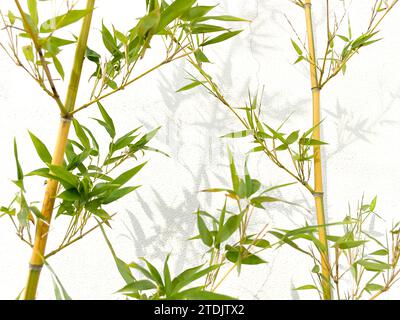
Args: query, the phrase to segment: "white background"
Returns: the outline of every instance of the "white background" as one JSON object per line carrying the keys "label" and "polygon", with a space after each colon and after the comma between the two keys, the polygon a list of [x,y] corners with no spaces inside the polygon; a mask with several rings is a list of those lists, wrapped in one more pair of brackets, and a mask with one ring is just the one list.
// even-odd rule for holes
{"label": "white background", "polygon": [[[141,124],[148,130],[161,125],[161,129],[153,144],[169,153],[171,158],[155,154],[147,155],[151,160],[135,180],[142,188],[111,209],[118,214],[109,235],[119,256],[128,263],[143,255],[160,266],[166,254],[172,251],[171,265],[175,272],[201,262],[204,248],[186,241],[196,233],[194,212],[199,206],[212,212],[222,206],[222,197],[200,195],[198,191],[207,187],[226,186],[229,180],[226,152],[227,142],[236,151],[238,163],[243,163],[241,154],[249,149],[249,144],[220,140],[218,136],[242,129],[236,119],[211,97],[199,88],[184,94],[174,92],[185,84],[185,63],[179,62],[165,67],[138,82],[127,90],[106,100],[104,104],[114,118],[120,135]],[[383,41],[364,50],[349,63],[346,77],[339,76],[324,89],[322,99],[324,123],[324,139],[330,143],[325,149],[326,162],[327,206],[329,220],[341,219],[347,212],[349,203],[353,208],[364,193],[367,200],[378,194],[378,211],[389,223],[399,215],[400,170],[398,165],[399,153],[400,41],[398,35],[400,8],[396,8],[381,25]],[[249,86],[253,92],[265,85],[263,108],[266,121],[275,125],[294,112],[288,125],[293,129],[310,127],[310,96],[308,72],[305,64],[292,65],[296,57],[290,43],[293,33],[284,16],[285,13],[303,38],[304,19],[302,10],[288,1],[278,0],[221,0],[216,12],[244,17],[253,21],[238,38],[210,49],[206,53],[214,63],[209,69],[227,97],[235,106],[244,104]],[[52,101],[18,68],[1,51],[0,61],[0,204],[7,205],[16,190],[11,181],[16,176],[12,150],[13,137],[18,139],[22,164],[25,173],[41,166],[29,141],[28,129],[37,135],[49,146],[53,146],[58,120],[58,112]],[[124,284],[101,235],[98,231],[49,261],[73,299],[115,299],[122,298],[114,293]],[[244,268],[240,279],[232,274],[220,291],[242,298],[255,299],[283,299],[316,298],[312,293],[295,292],[291,289],[309,282],[310,261],[288,248],[266,252],[265,258],[270,264]],[[0,299],[14,299],[24,286],[30,254],[29,248],[18,240],[10,223],[4,217],[0,222]],[[114,23],[119,29],[126,30],[144,13],[144,1],[98,0],[93,25],[95,29],[89,44],[96,49],[102,17],[107,25]],[[313,219],[307,212],[285,205],[275,205],[257,213],[256,221],[279,227],[295,227]],[[287,176],[272,166],[266,159],[253,156],[250,161],[250,173],[266,186],[292,181]],[[367,26],[373,1],[353,0],[350,10],[353,31],[356,35]],[[311,199],[298,186],[283,189],[279,196],[306,206],[312,205]],[[324,1],[314,1],[317,38],[324,33]],[[49,272],[45,270],[40,284],[39,298],[48,299],[54,296]],[[163,57],[156,44],[143,62],[143,69],[160,61]],[[49,248],[54,246],[65,224],[61,217],[51,229]],[[95,125],[89,118],[98,113],[94,108],[79,114],[79,121],[94,129]],[[88,65],[83,76],[80,103],[88,96],[87,78],[94,65]],[[38,181],[30,192],[30,199],[41,200],[43,181]],[[14,7],[11,0],[2,0],[0,7],[4,12]],[[51,16],[53,5],[51,0],[42,7],[45,14]],[[63,56],[69,66],[72,51],[66,50]],[[332,6],[341,13],[340,0]],[[396,297],[394,292],[382,298]]]}

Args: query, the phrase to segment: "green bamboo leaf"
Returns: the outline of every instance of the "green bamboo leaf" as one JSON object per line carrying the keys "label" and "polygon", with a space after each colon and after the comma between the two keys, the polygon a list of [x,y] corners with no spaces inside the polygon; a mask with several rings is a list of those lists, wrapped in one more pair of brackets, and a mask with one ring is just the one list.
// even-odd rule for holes
{"label": "green bamboo leaf", "polygon": [[57,291],[56,295],[58,299],[63,300],[72,300],[71,298],[64,287],[59,278],[55,272],[46,260],[44,263],[49,270],[52,276],[53,284],[55,284],[57,288],[57,289],[54,290]]}
{"label": "green bamboo leaf", "polygon": [[349,249],[357,247],[364,245],[364,244],[369,241],[361,240],[349,240],[341,238],[342,239],[339,239],[334,246],[335,246],[341,249]]}
{"label": "green bamboo leaf", "polygon": [[291,41],[293,47],[299,56],[302,56],[303,52],[302,51],[295,41],[292,38]]}
{"label": "green bamboo leaf", "polygon": [[314,285],[306,285],[293,289],[297,291],[306,290],[317,290],[318,292],[318,288]]}
{"label": "green bamboo leaf", "polygon": [[40,32],[43,33],[50,33],[56,30],[57,30],[74,23],[78,21],[84,17],[89,13],[92,11],[90,10],[71,10],[65,14],[58,16],[48,20],[41,24],[40,28]]}
{"label": "green bamboo leaf", "polygon": [[76,119],[73,119],[73,124],[75,131],[76,134],[78,138],[86,150],[91,148],[89,139],[85,132],[83,128]]}
{"label": "green bamboo leaf", "polygon": [[121,186],[128,182],[130,180],[145,166],[147,162],[145,162],[125,172],[120,175],[115,179],[112,182],[112,184],[115,184]]}
{"label": "green bamboo leaf", "polygon": [[65,73],[62,65],[58,58],[55,56],[52,57],[53,63],[57,71],[63,80],[64,80],[65,76]]}
{"label": "green bamboo leaf", "polygon": [[182,16],[181,19],[186,21],[190,21],[197,20],[205,15],[214,8],[217,6],[195,6],[186,11]]}
{"label": "green bamboo leaf", "polygon": [[202,24],[196,24],[192,26],[192,34],[202,34],[209,33],[226,31],[227,29],[223,27],[214,25]]}
{"label": "green bamboo leaf", "polygon": [[234,37],[242,32],[244,30],[239,30],[235,31],[229,31],[207,41],[203,42],[200,46],[205,46],[222,42]]}
{"label": "green bamboo leaf", "polygon": [[100,102],[97,103],[98,106],[105,123],[107,124],[107,125],[106,129],[111,137],[112,138],[114,138],[116,133],[114,122]]}
{"label": "green bamboo leaf", "polygon": [[240,225],[242,219],[242,215],[233,215],[225,223],[220,231],[220,234],[219,239],[221,243],[229,239],[232,234],[236,231],[237,231]]}
{"label": "green bamboo leaf", "polygon": [[138,280],[128,284],[117,292],[120,293],[127,294],[131,293],[135,293],[138,291],[143,291],[150,290],[158,288],[157,287],[154,283],[148,280]]}
{"label": "green bamboo leaf", "polygon": [[66,190],[57,196],[59,198],[68,201],[77,201],[81,199],[81,196],[77,189],[73,188],[74,189],[70,189]]}
{"label": "green bamboo leaf", "polygon": [[193,282],[205,276],[211,272],[212,271],[221,267],[221,264],[218,264],[207,267],[206,269],[199,270],[204,266],[202,265],[187,269],[174,278],[172,282],[172,294],[179,292],[181,289]]}
{"label": "green bamboo leaf", "polygon": [[104,45],[109,52],[114,55],[115,55],[116,52],[119,52],[119,49],[117,44],[116,41],[111,33],[104,24],[103,22],[102,25],[102,29],[101,34],[102,32],[102,38]]}
{"label": "green bamboo leaf", "polygon": [[138,264],[134,262],[133,262],[129,264],[129,267],[137,270],[143,275],[149,279],[152,280],[156,280],[150,272],[143,267]]}
{"label": "green bamboo leaf", "polygon": [[16,20],[16,16],[9,10],[7,14],[7,16],[11,25],[15,25],[14,24]]}
{"label": "green bamboo leaf", "polygon": [[220,15],[218,16],[207,16],[197,19],[197,21],[215,20],[219,21],[236,22],[251,22],[251,20],[241,18],[229,15]]}
{"label": "green bamboo leaf", "polygon": [[199,63],[210,63],[210,61],[207,57],[202,50],[198,49],[194,52],[195,57]]}
{"label": "green bamboo leaf", "polygon": [[78,177],[77,177],[73,174],[65,169],[64,167],[55,165],[50,165],[49,167],[52,175],[54,175],[55,179],[56,179],[62,183],[64,183],[73,187],[78,188],[80,182]]}
{"label": "green bamboo leaf", "polygon": [[375,196],[373,200],[372,200],[370,205],[369,206],[369,210],[372,212],[375,210],[377,201],[377,196]]}
{"label": "green bamboo leaf", "polygon": [[388,250],[384,249],[380,249],[382,250],[373,251],[375,252],[370,253],[370,255],[386,256],[389,254]]}
{"label": "green bamboo leaf", "polygon": [[226,253],[226,257],[230,262],[234,263],[238,263],[246,265],[255,265],[267,263],[266,261],[257,256],[258,255],[253,254],[243,247],[238,247],[226,246],[227,251]]}
{"label": "green bamboo leaf", "polygon": [[391,269],[391,265],[377,260],[361,260],[357,262],[357,263],[365,268],[366,270],[376,272],[381,272],[385,270]]}
{"label": "green bamboo leaf", "polygon": [[167,7],[161,14],[158,29],[160,32],[174,20],[178,18],[184,14],[187,10],[191,8],[196,1],[197,0],[175,0],[172,4]]}
{"label": "green bamboo leaf", "polygon": [[151,274],[160,288],[164,288],[164,284],[161,276],[157,269],[156,269],[154,265],[153,265],[147,260],[143,257],[140,259],[143,260],[145,262],[148,269]]}
{"label": "green bamboo leaf", "polygon": [[239,179],[235,165],[232,153],[230,149],[228,147],[228,152],[230,168],[232,185],[234,192],[236,192],[237,193],[239,189]]}
{"label": "green bamboo leaf", "polygon": [[108,204],[114,202],[119,199],[126,196],[127,195],[140,187],[141,186],[134,186],[130,187],[127,187],[118,189],[111,192],[102,200],[103,205],[104,204]]}
{"label": "green bamboo leaf", "polygon": [[293,132],[286,138],[286,142],[288,145],[292,144],[298,140],[299,136],[299,131],[295,131]]}
{"label": "green bamboo leaf", "polygon": [[196,80],[189,84],[184,86],[176,91],[177,92],[181,92],[189,90],[198,86],[202,85],[203,83],[202,81],[198,81]]}
{"label": "green bamboo leaf", "polygon": [[255,197],[250,200],[250,203],[254,206],[261,209],[265,209],[264,208],[263,204],[266,203],[278,202],[281,201],[280,199],[268,196],[258,196],[260,197]]}
{"label": "green bamboo leaf", "polygon": [[162,127],[159,127],[149,132],[139,139],[134,145],[130,146],[132,152],[133,151],[139,150],[141,149],[145,146],[146,146],[148,142],[152,140],[160,129]]}
{"label": "green bamboo leaf", "polygon": [[29,133],[30,137],[38,155],[43,162],[47,164],[51,163],[52,161],[52,157],[50,153],[44,143],[37,137],[32,133],[29,130]]}
{"label": "green bamboo leaf", "polygon": [[302,249],[293,241],[287,238],[284,234],[274,231],[269,231],[269,233],[273,235],[277,238],[284,243],[285,243],[297,250],[307,255],[309,255],[310,254],[306,251]]}
{"label": "green bamboo leaf", "polygon": [[168,261],[170,257],[170,254],[168,254],[165,260],[164,264],[163,273],[164,277],[164,281],[165,293],[168,298],[170,294],[172,289],[172,283],[170,271],[168,264]]}
{"label": "green bamboo leaf", "polygon": [[299,140],[299,144],[301,145],[305,145],[309,146],[309,145],[313,146],[318,145],[327,145],[328,143],[319,140],[307,138],[302,138]]}
{"label": "green bamboo leaf", "polygon": [[37,4],[37,0],[27,0],[28,4],[28,8],[30,15],[31,19],[35,26],[37,26],[39,21],[38,15]]}
{"label": "green bamboo leaf", "polygon": [[385,288],[381,285],[372,283],[370,283],[365,286],[365,290],[368,292],[379,291],[384,289]]}
{"label": "green bamboo leaf", "polygon": [[112,144],[112,151],[114,152],[124,148],[128,146],[136,139],[137,135],[131,135],[137,130],[135,129],[125,135],[117,140],[116,142]]}
{"label": "green bamboo leaf", "polygon": [[124,261],[117,257],[117,256],[114,249],[105,232],[103,225],[99,222],[100,231],[101,229],[104,238],[111,252],[117,267],[120,274],[127,284],[131,283],[136,280],[135,279],[132,274],[128,265]]}
{"label": "green bamboo leaf", "polygon": [[207,227],[205,223],[200,214],[198,214],[197,217],[197,224],[200,236],[202,241],[206,246],[211,247],[213,243],[213,237],[211,233]]}
{"label": "green bamboo leaf", "polygon": [[24,55],[27,61],[34,62],[34,54],[33,50],[32,45],[26,45],[28,46],[23,46],[22,49]]}
{"label": "green bamboo leaf", "polygon": [[15,138],[14,139],[14,156],[16,164],[17,172],[17,178],[20,183],[21,183],[21,187],[23,188],[23,180],[24,176],[21,165],[20,165],[18,153],[17,142]]}

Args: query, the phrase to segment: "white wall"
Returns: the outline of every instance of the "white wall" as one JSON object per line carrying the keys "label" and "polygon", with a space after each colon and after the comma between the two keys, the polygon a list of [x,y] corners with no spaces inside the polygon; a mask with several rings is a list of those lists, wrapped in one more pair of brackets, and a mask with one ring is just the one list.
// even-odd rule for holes
{"label": "white wall", "polygon": [[[202,249],[185,240],[195,233],[195,219],[191,213],[201,204],[202,208],[214,210],[222,205],[220,196],[210,197],[197,193],[204,187],[226,185],[229,176],[225,151],[227,141],[217,139],[223,134],[240,129],[239,123],[220,105],[200,89],[181,94],[173,92],[185,83],[185,63],[175,63],[156,72],[105,102],[121,133],[142,123],[149,129],[163,125],[154,145],[170,153],[171,159],[155,154],[148,155],[151,160],[137,179],[143,187],[113,208],[118,214],[109,233],[116,250],[123,260],[132,261],[143,255],[159,264],[168,252],[174,253],[171,261],[175,272],[201,261]],[[379,194],[378,210],[389,222],[399,214],[400,171],[398,164],[399,151],[400,87],[398,71],[400,67],[400,39],[397,34],[400,11],[398,7],[381,26],[383,41],[363,51],[349,63],[347,75],[337,77],[323,92],[324,139],[330,143],[326,148],[327,192],[328,215],[331,220],[340,219],[347,211],[348,202],[354,206],[364,193],[367,199]],[[292,31],[285,19],[284,13],[300,31],[305,28],[302,10],[288,1],[276,0],[221,0],[218,11],[248,18],[254,22],[236,39],[206,52],[215,63],[210,69],[229,99],[238,105],[246,99],[248,86],[254,91],[265,84],[264,117],[275,124],[294,111],[289,126],[306,128],[310,125],[310,94],[306,64],[291,65],[295,58],[290,42]],[[57,123],[57,112],[53,104],[28,77],[0,53],[0,204],[7,204],[15,191],[10,181],[16,177],[12,149],[13,136],[18,138],[21,159],[25,172],[40,166],[27,134],[28,128],[52,147]],[[49,261],[73,299],[116,299],[115,291],[123,284],[99,231]],[[309,293],[295,293],[290,289],[309,282],[310,261],[288,248],[283,248],[265,255],[270,264],[244,269],[240,280],[233,274],[220,290],[242,298],[273,299],[313,298]],[[13,299],[24,286],[30,250],[16,238],[10,223],[4,217],[0,222],[0,299]],[[98,0],[94,26],[99,30],[102,16],[107,24],[113,22],[121,29],[133,24],[133,19],[142,15],[144,1]],[[270,222],[271,226],[293,226],[302,224],[309,215],[290,206],[277,205],[258,213],[257,221]],[[253,156],[250,163],[251,172],[266,185],[289,182],[289,178],[273,167],[266,159]],[[354,0],[350,10],[355,33],[367,23],[371,1]],[[296,187],[290,187],[282,195],[285,199],[311,205],[308,195]],[[44,270],[38,298],[53,298],[52,287],[49,273]],[[52,228],[49,247],[54,247],[64,224],[59,218]],[[323,30],[323,1],[315,1],[316,28]],[[150,66],[163,58],[157,54],[156,45],[143,64]],[[36,183],[30,194],[31,199],[41,200],[42,184]],[[79,121],[89,124],[94,111],[90,109],[79,115]],[[0,6],[3,12],[14,5],[12,0],[2,0]],[[248,151],[248,143],[237,143],[234,150]],[[89,89],[83,79],[81,102]],[[65,51],[65,57],[69,58],[72,51]],[[96,35],[90,41],[95,47]],[[50,1],[46,10],[52,10]]]}

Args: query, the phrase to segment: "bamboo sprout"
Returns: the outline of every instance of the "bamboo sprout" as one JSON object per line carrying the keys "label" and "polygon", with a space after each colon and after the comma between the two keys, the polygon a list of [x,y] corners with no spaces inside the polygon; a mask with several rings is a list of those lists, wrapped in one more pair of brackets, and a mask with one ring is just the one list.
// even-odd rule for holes
{"label": "bamboo sprout", "polygon": [[[319,239],[325,248],[324,252],[321,253],[322,274],[323,278],[322,282],[324,299],[331,300],[330,269],[328,247],[325,224],[326,226],[323,197],[324,199],[323,176],[321,154],[319,145],[313,146],[314,152],[314,188],[313,195],[315,202],[315,206],[318,225],[323,225],[319,229]],[[313,139],[320,140],[320,126],[318,125],[320,122],[320,95],[321,89],[319,85],[317,73],[316,58],[314,39],[311,0],[306,0],[304,4],[309,52],[310,60],[310,73],[312,94],[313,116],[313,125],[315,129],[313,133]]]}
{"label": "bamboo sprout", "polygon": [[[87,0],[86,8],[91,11],[84,18],[76,50],[65,105],[66,112],[61,114],[61,118],[56,143],[55,149],[52,160],[52,165],[63,165],[64,156],[71,122],[70,112],[74,109],[80,81],[83,62],[87,45],[92,16],[92,12],[94,8],[95,0]],[[41,212],[46,221],[40,220],[37,226],[34,245],[30,262],[29,274],[24,296],[24,300],[31,300],[35,299],[41,270],[44,263],[45,250],[49,228],[54,207],[55,198],[57,194],[58,186],[58,182],[50,179],[47,184]]]}

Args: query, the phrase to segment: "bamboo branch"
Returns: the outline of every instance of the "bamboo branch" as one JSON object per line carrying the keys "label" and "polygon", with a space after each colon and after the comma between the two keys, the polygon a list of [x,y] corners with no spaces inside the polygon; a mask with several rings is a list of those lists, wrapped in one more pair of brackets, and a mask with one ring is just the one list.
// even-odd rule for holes
{"label": "bamboo branch", "polygon": [[[96,225],[90,229],[80,235],[74,239],[62,245],[56,249],[45,255],[45,256],[46,261],[49,257],[53,256],[62,250],[68,247],[74,243],[80,240],[97,229],[100,225],[105,223],[106,220],[105,220],[101,222],[100,222]],[[115,216],[117,214],[114,214],[110,216],[111,218]]]}
{"label": "bamboo branch", "polygon": [[22,19],[25,30],[30,36],[32,41],[39,56],[41,64],[51,88],[52,94],[51,96],[54,98],[60,110],[62,115],[65,115],[67,110],[61,101],[60,97],[54,83],[51,73],[49,69],[46,61],[43,54],[42,49],[39,43],[39,40],[36,33],[32,29],[20,4],[19,0],[15,0],[15,2],[21,15],[21,19]]}
{"label": "bamboo branch", "polygon": [[69,111],[69,116],[73,116],[77,113],[102,100],[118,92],[123,90],[130,85],[156,70],[164,65],[179,59],[187,56],[193,53],[195,51],[190,51],[176,57],[170,57],[166,59],[134,78],[128,81],[119,87],[101,96],[94,99],[70,112]]}

